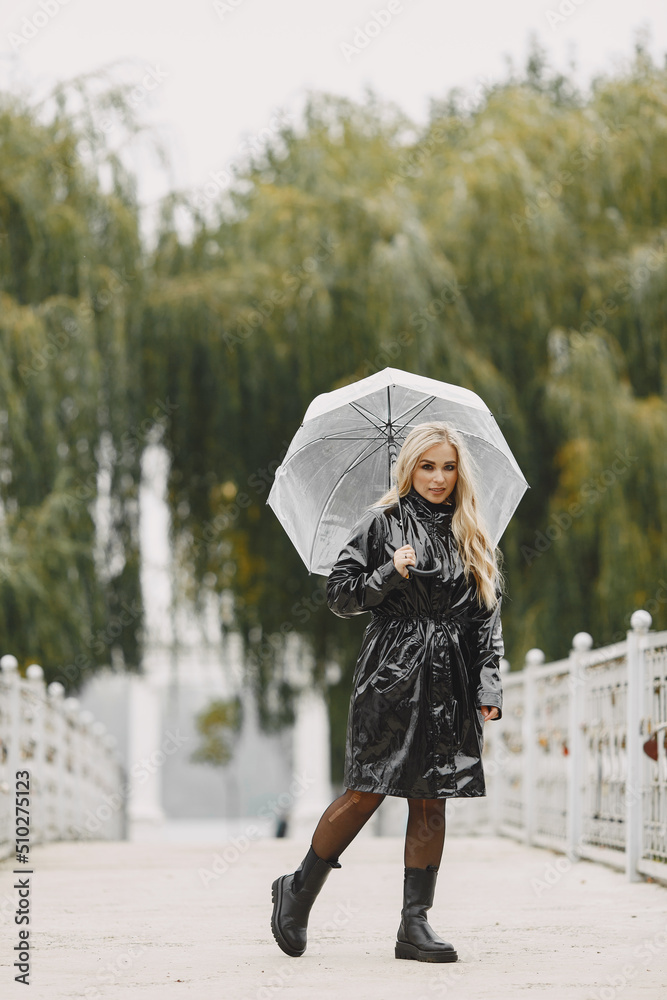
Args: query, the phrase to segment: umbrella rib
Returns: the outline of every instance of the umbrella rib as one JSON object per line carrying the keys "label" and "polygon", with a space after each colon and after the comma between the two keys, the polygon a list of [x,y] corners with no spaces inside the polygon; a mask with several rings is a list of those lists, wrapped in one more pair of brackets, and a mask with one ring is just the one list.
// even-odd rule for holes
{"label": "umbrella rib", "polygon": [[[321,498],[323,488],[325,497],[318,515],[311,507],[308,518],[315,516],[315,525],[306,524],[295,534],[307,544],[307,538],[312,530],[307,566],[310,573],[321,527],[330,512],[333,519],[326,524],[335,537],[357,507],[355,499],[362,499],[355,490],[353,476],[349,490],[346,478],[364,462],[387,448],[391,471],[391,460],[395,455],[397,440],[419,419],[428,419],[424,412],[437,401],[435,411],[448,414],[450,402],[455,412],[452,418],[454,426],[470,424],[471,429],[459,431],[471,447],[471,454],[480,473],[485,469],[490,481],[480,481],[480,498],[484,495],[484,507],[494,501],[488,512],[492,515],[494,537],[500,537],[508,522],[507,510],[515,510],[518,503],[517,494],[523,495],[528,484],[492,412],[480,401],[484,415],[477,423],[467,416],[472,404],[458,397],[443,384],[443,394],[436,390],[432,381],[430,391],[418,388],[407,380],[386,384],[386,417],[366,408],[359,400],[366,398],[378,400],[379,394],[375,390],[313,414],[312,438],[299,446],[286,458],[277,472],[273,489],[281,498],[284,491],[291,507],[278,515],[291,529],[293,520],[300,517],[299,493],[312,487]],[[307,468],[302,468],[295,481],[278,483],[279,475],[293,459],[312,447],[316,449],[315,474],[311,481]],[[392,413],[392,388],[407,390],[406,404],[411,395],[417,400],[400,413]],[[326,572],[334,555],[330,553],[332,538],[325,539],[325,548],[319,550],[318,572]],[[327,445],[334,442],[363,444],[363,448],[341,449],[343,456]],[[337,432],[326,425],[335,415],[340,428]],[[340,470],[341,462],[350,461],[349,452],[357,453],[346,469]],[[308,421],[302,421],[299,430],[309,437]],[[487,470],[485,463],[492,456],[498,457]],[[364,420],[363,425],[349,413],[349,409]],[[372,466],[379,475],[380,467],[376,457]],[[509,497],[506,504],[501,494],[505,487]],[[333,487],[327,485],[332,474],[336,477]],[[403,514],[399,497],[399,511]],[[341,485],[341,496],[336,492]]]}
{"label": "umbrella rib", "polygon": [[[397,423],[402,420],[413,410],[418,407],[417,411],[410,418],[411,421],[437,397],[433,395],[427,399],[419,403],[415,403],[394,420]],[[408,425],[409,420],[400,427],[401,431]]]}
{"label": "umbrella rib", "polygon": [[381,422],[381,418],[379,418],[354,401],[352,401],[348,404],[373,425],[376,429],[382,433],[384,433],[386,429],[386,422]]}
{"label": "umbrella rib", "polygon": [[360,441],[367,440],[374,441],[378,439],[378,435],[376,434],[370,437],[366,437],[362,434],[356,435],[348,435],[340,431],[338,434],[325,434],[309,443],[311,444],[315,441],[330,440],[356,440]]}
{"label": "umbrella rib", "polygon": [[339,437],[334,434],[324,434],[306,442],[298,448],[290,455],[286,457],[283,463],[283,467],[290,463],[300,452],[310,447],[318,442],[326,440],[355,440],[362,441],[366,440],[371,441],[377,440],[377,436],[367,438],[361,435],[357,436],[343,437]]}
{"label": "umbrella rib", "polygon": [[[313,439],[305,444],[286,459],[284,465],[285,466],[303,450],[313,445],[316,441],[331,440],[377,440],[377,436],[372,438],[366,438],[361,434],[348,437],[339,435],[335,434],[325,434]],[[377,418],[354,401],[351,401],[348,405],[354,409],[375,428],[376,431],[386,436],[386,428],[380,423],[376,423]],[[304,427],[303,423],[299,426]]]}
{"label": "umbrella rib", "polygon": [[[343,477],[351,471],[362,462],[369,458],[382,448],[387,443],[383,440],[380,440],[376,448],[366,454],[362,454],[354,461],[352,465],[347,468],[339,478],[333,488],[334,489]],[[372,440],[379,440],[376,438]]]}
{"label": "umbrella rib", "polygon": [[353,464],[342,472],[329,492],[327,503],[325,503],[319,516],[313,532],[313,538],[309,555],[309,566],[312,565],[313,554],[318,534],[319,528],[322,522],[327,505],[333,496],[337,487],[343,478],[358,465],[363,461],[369,458],[383,447],[385,442],[381,441],[375,449],[367,454],[358,457]]}
{"label": "umbrella rib", "polygon": [[[507,448],[507,452],[503,451],[500,447],[482,436],[471,431],[460,431],[466,438],[473,438],[481,442],[491,448],[495,454],[501,458],[516,474],[517,471],[520,477],[520,481],[527,482],[511,450],[505,441]],[[474,454],[472,459],[475,460]]]}
{"label": "umbrella rib", "polygon": [[[520,475],[522,480],[526,481],[511,450],[507,453],[503,452],[501,448],[481,436],[471,431],[466,431],[465,434],[469,437],[473,437],[487,444],[513,468]],[[417,404],[403,412],[397,420],[403,420],[410,411],[410,409],[420,405],[420,408],[409,419],[413,419],[438,396],[433,395],[422,404]],[[399,429],[401,432],[408,425],[409,421],[402,424]],[[492,417],[491,411],[488,411]]]}

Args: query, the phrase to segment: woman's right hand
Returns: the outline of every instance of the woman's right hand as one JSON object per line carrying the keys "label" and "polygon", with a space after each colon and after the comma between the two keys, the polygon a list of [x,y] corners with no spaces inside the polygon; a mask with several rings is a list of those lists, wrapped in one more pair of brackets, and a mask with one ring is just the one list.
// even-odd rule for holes
{"label": "woman's right hand", "polygon": [[408,566],[416,566],[416,553],[412,546],[406,545],[395,551],[393,558],[394,566],[403,577],[408,578]]}

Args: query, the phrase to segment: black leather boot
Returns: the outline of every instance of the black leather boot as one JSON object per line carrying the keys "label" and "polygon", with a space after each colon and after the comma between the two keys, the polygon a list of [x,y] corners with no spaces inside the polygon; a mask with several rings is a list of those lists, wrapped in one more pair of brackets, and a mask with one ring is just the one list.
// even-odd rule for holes
{"label": "black leather boot", "polygon": [[327,861],[319,858],[311,846],[306,856],[299,867],[294,873],[281,876],[272,883],[272,897],[274,904],[271,925],[273,934],[280,948],[287,954],[293,957],[299,957],[305,952],[307,941],[306,931],[310,910],[332,868],[342,868],[338,861]]}
{"label": "black leather boot", "polygon": [[437,936],[427,921],[426,912],[433,904],[438,867],[428,865],[428,869],[404,868],[404,898],[401,921],[398,932],[395,953],[395,958],[410,959],[431,962],[457,962],[458,956],[453,946]]}

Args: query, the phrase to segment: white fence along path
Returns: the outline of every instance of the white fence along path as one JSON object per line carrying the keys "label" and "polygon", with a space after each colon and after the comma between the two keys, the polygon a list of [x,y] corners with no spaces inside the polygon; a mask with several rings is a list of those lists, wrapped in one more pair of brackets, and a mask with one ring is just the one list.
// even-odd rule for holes
{"label": "white fence along path", "polygon": [[[632,882],[648,876],[667,882],[667,632],[650,632],[651,616],[643,610],[635,612],[625,641],[593,650],[591,636],[584,632],[575,635],[569,658],[546,665],[541,650],[529,650],[523,671],[503,673],[504,698],[503,719],[485,726],[484,768],[489,778],[489,806],[496,832],[522,841],[622,868]],[[33,663],[21,679],[14,656],[0,658],[0,857],[13,853],[16,834],[16,771],[30,771],[30,843],[77,839],[119,839],[125,837],[127,785],[114,739],[72,698],[65,699],[63,687],[55,681],[46,691],[41,668]]]}
{"label": "white fence along path", "polygon": [[28,835],[30,844],[61,840],[123,838],[125,829],[125,798],[120,757],[114,748],[116,741],[89,712],[81,711],[76,698],[64,698],[64,687],[56,681],[45,687],[42,668],[36,664],[29,665],[25,679],[19,675],[15,656],[5,655],[0,660],[0,858],[14,853],[18,823],[21,830],[25,830],[25,784],[18,787],[22,809],[17,810],[17,771],[29,773]]}
{"label": "white fence along path", "polygon": [[651,615],[640,609],[631,616],[631,629],[623,642],[593,650],[591,636],[584,632],[575,634],[568,659],[546,664],[541,649],[529,650],[523,671],[503,675],[504,698],[503,719],[485,728],[485,768],[490,771],[496,832],[567,853],[569,857],[601,861],[623,869],[632,882],[648,876],[667,882],[667,632],[649,632]]}

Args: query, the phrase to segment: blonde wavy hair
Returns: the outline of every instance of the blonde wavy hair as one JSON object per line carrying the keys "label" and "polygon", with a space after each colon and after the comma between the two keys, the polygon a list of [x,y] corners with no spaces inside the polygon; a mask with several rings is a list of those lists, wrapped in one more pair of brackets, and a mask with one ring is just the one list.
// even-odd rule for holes
{"label": "blonde wavy hair", "polygon": [[476,495],[476,477],[472,458],[462,437],[455,429],[443,422],[427,422],[414,427],[407,436],[401,448],[392,471],[396,484],[371,506],[387,507],[397,504],[399,496],[406,496],[412,485],[412,477],[422,455],[432,446],[447,443],[455,448],[458,460],[458,477],[452,496],[456,504],[452,520],[452,531],[462,560],[466,582],[472,576],[476,582],[478,603],[491,609],[498,604],[498,594],[503,592],[504,582],[501,570],[502,553],[492,546],[487,529],[477,508]]}

